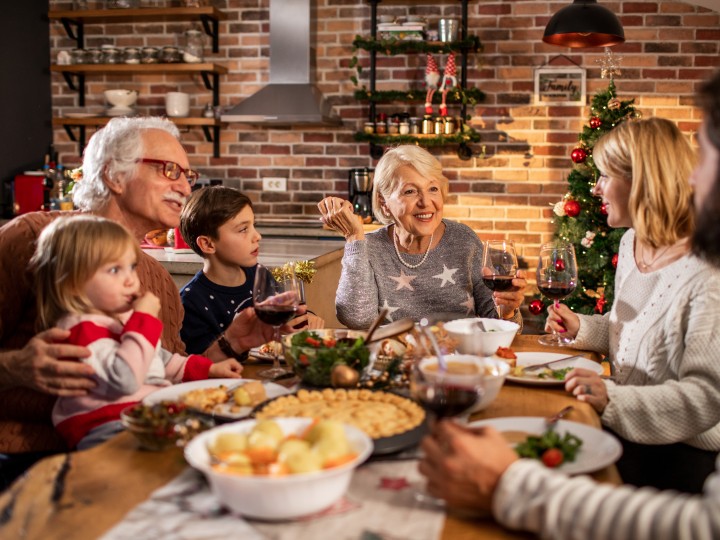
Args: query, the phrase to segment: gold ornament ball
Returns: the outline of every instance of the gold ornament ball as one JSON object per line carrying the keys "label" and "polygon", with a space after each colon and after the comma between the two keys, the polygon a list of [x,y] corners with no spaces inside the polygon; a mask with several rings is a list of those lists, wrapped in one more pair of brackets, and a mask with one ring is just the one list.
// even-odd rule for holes
{"label": "gold ornament ball", "polygon": [[346,365],[342,364],[334,367],[331,373],[331,383],[333,387],[346,388],[356,387],[359,379],[359,373],[354,369]]}

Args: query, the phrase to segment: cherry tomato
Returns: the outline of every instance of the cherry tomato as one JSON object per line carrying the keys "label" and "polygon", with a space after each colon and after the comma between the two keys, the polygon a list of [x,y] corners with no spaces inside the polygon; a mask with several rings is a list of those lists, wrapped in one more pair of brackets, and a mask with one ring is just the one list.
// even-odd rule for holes
{"label": "cherry tomato", "polygon": [[307,355],[301,353],[299,356],[299,360],[301,364],[306,365],[310,364],[309,363],[309,361]]}
{"label": "cherry tomato", "polygon": [[333,348],[336,344],[336,340],[332,338],[325,338],[323,341],[324,346],[328,347],[329,348]]}
{"label": "cherry tomato", "polygon": [[557,467],[563,463],[564,459],[563,454],[561,450],[557,448],[550,448],[543,453],[541,457],[542,462],[546,467],[553,468]]}
{"label": "cherry tomato", "polygon": [[318,347],[321,345],[321,341],[318,340],[311,337],[307,337],[305,340],[305,342],[309,345],[313,347]]}

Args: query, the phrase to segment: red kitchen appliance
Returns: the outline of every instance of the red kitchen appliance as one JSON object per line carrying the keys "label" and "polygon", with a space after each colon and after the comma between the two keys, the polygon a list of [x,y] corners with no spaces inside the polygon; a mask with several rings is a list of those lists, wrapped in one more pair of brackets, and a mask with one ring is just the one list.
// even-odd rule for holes
{"label": "red kitchen appliance", "polygon": [[15,176],[13,187],[13,211],[15,215],[19,215],[30,212],[49,209],[48,201],[46,199],[49,194],[45,186],[46,175],[40,171],[36,173],[33,171]]}

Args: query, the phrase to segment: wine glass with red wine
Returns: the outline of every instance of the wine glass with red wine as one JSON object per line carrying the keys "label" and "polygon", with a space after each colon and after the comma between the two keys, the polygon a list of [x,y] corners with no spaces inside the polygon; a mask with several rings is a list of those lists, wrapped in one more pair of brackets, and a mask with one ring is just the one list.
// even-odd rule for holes
{"label": "wine glass with red wine", "polygon": [[[512,281],[516,276],[518,265],[514,242],[506,240],[490,240],[485,242],[483,253],[482,267],[483,283],[492,291],[508,291],[513,287]],[[498,317],[502,319],[504,314],[503,309],[496,304],[496,309],[498,313]]]}
{"label": "wine glass with red wine", "polygon": [[[546,297],[554,301],[554,305],[557,309],[560,300],[572,294],[575,290],[578,278],[576,257],[573,244],[566,242],[558,241],[550,243],[543,244],[540,249],[537,271],[537,285],[541,293]],[[562,337],[553,331],[553,333],[542,336],[538,340],[540,344],[551,346],[565,346],[573,340]]]}
{"label": "wine glass with red wine", "polygon": [[280,336],[280,327],[291,320],[296,314],[300,301],[300,291],[297,278],[292,269],[284,273],[282,281],[275,280],[270,269],[258,264],[256,271],[253,292],[254,309],[257,316],[262,322],[273,326],[276,345],[273,349],[274,351],[273,366],[258,373],[260,377],[272,379],[289,371],[280,366],[279,350]]}

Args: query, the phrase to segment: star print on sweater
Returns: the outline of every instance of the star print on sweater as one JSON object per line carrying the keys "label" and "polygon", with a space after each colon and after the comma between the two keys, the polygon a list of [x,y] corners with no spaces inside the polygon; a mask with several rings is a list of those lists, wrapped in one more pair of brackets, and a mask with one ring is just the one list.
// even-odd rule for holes
{"label": "star print on sweater", "polygon": [[390,321],[393,321],[392,314],[400,308],[398,307],[393,307],[389,305],[387,299],[386,299],[384,304],[382,307],[383,309],[387,309],[388,311],[386,318]]}
{"label": "star print on sweater", "polygon": [[458,268],[449,269],[446,265],[443,264],[443,273],[432,276],[434,278],[441,279],[442,281],[440,288],[443,288],[448,282],[454,285],[456,284],[455,279],[454,281],[453,276],[458,270]]}
{"label": "star print on sweater", "polygon": [[465,307],[467,311],[466,314],[470,314],[474,312],[475,305],[474,298],[469,294],[467,294],[467,296],[466,301],[460,304],[461,306]]}
{"label": "star print on sweater", "polygon": [[409,275],[405,274],[404,270],[401,269],[401,275],[396,277],[392,276],[390,278],[398,283],[398,284],[395,290],[400,290],[406,288],[411,291],[415,291],[411,284],[411,282],[418,276],[414,275]]}

